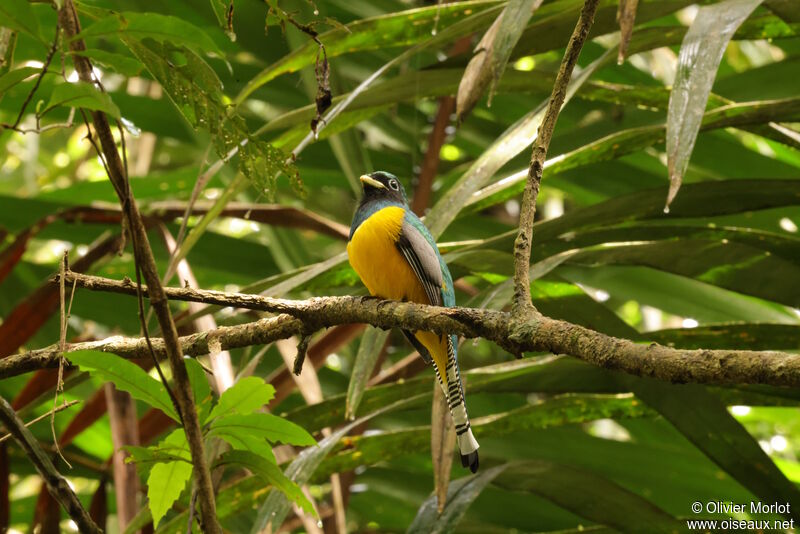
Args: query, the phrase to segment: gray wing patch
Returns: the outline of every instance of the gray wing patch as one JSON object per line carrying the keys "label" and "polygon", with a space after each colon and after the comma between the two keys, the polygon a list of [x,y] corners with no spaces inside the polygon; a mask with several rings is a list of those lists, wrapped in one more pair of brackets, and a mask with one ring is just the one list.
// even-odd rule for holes
{"label": "gray wing patch", "polygon": [[442,295],[443,278],[437,252],[421,232],[408,222],[404,222],[401,233],[397,241],[396,245],[407,261],[423,286],[431,305],[442,306],[443,302]]}

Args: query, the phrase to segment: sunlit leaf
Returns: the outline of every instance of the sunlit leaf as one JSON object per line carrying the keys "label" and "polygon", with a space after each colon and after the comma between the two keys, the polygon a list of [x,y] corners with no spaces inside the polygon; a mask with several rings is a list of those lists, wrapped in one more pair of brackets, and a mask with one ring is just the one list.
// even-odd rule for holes
{"label": "sunlit leaf", "polygon": [[668,207],[676,195],[687,168],[705,110],[708,97],[724,52],[731,37],[738,27],[763,0],[727,0],[701,8],[684,39],[678,60],[678,67],[670,99],[666,137],[670,188],[666,203]]}
{"label": "sunlit leaf", "polygon": [[265,406],[274,397],[275,391],[274,387],[258,377],[243,377],[221,395],[218,402],[209,415],[209,420],[219,417],[224,417],[231,414],[249,414]]}
{"label": "sunlit leaf", "polygon": [[112,101],[108,94],[100,91],[90,84],[82,82],[75,83],[66,83],[57,85],[51,94],[49,102],[38,114],[43,115],[58,106],[82,108],[106,112],[113,117],[119,119],[120,117],[120,110]]}
{"label": "sunlit leaf", "polygon": [[77,366],[104,381],[112,382],[118,389],[130,393],[132,397],[160,410],[176,421],[180,421],[175,411],[163,384],[149,375],[139,366],[113,354],[96,351],[78,351],[69,354],[69,360]]}

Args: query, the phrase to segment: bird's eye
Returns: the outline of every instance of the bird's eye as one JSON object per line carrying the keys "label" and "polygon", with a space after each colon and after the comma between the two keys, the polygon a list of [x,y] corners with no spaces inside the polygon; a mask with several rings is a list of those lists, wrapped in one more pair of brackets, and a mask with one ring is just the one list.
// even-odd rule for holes
{"label": "bird's eye", "polygon": [[391,189],[395,190],[393,191],[398,191],[399,189],[399,185],[397,181],[393,179],[390,179],[388,183]]}

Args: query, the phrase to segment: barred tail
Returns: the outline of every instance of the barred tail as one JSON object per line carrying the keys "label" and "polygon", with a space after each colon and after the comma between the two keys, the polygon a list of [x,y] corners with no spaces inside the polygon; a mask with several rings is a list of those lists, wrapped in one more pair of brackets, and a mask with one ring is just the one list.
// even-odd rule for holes
{"label": "barred tail", "polygon": [[460,375],[458,363],[456,358],[454,336],[447,336],[447,361],[445,369],[445,381],[443,381],[438,366],[434,366],[437,378],[445,394],[451,414],[454,420],[458,444],[461,456],[462,466],[467,467],[474,473],[478,470],[479,465],[478,452],[479,445],[472,432],[464,398],[463,385]]}

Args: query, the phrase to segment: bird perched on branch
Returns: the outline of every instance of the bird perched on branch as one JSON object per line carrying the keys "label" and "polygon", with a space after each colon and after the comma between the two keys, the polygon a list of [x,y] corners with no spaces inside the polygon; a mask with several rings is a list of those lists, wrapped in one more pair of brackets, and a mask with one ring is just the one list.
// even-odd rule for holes
{"label": "bird perched on branch", "polygon": [[[424,223],[410,210],[404,188],[396,177],[386,172],[379,171],[360,177],[363,195],[353,218],[347,249],[350,263],[372,295],[381,298],[440,306],[455,306],[455,297],[452,277],[440,254],[433,238]],[[457,359],[457,339],[455,335],[439,335],[429,332],[403,330],[405,335],[427,364],[433,362],[437,378],[446,397],[455,425],[462,464],[474,473],[478,468],[478,444],[471,431]]]}

